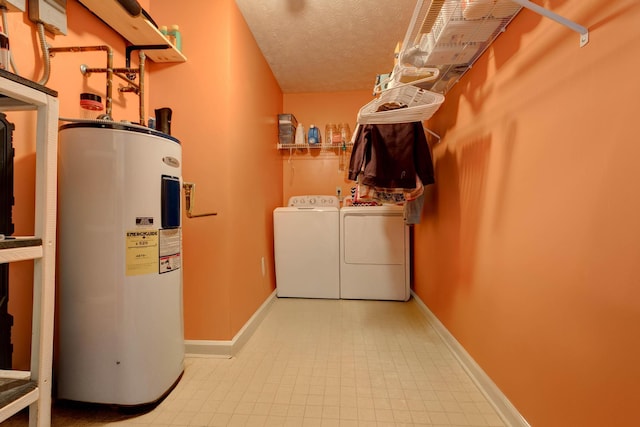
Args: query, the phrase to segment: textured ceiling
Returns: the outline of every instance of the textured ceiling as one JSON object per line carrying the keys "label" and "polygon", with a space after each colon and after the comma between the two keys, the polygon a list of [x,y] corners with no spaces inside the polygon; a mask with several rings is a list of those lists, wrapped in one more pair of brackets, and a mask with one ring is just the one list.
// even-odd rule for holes
{"label": "textured ceiling", "polygon": [[416,4],[415,0],[235,0],[284,93],[340,91],[373,89],[376,75],[390,72],[393,67],[393,57],[396,44],[403,40]]}

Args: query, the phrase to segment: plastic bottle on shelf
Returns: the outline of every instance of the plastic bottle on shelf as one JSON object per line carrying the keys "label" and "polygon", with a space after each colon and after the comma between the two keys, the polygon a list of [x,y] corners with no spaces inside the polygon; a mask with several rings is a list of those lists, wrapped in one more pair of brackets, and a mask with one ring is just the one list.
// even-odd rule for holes
{"label": "plastic bottle on shelf", "polygon": [[348,123],[341,123],[339,126],[339,136],[340,142],[344,147],[351,139],[351,134],[350,127]]}
{"label": "plastic bottle on shelf", "polygon": [[318,144],[321,142],[319,129],[313,124],[311,124],[309,129],[308,138],[308,143],[311,145]]}
{"label": "plastic bottle on shelf", "polygon": [[351,140],[351,135],[350,128],[348,123],[341,123],[339,126],[339,131],[341,143],[340,151],[339,166],[339,171],[344,171],[347,160],[346,159],[347,143]]}
{"label": "plastic bottle on shelf", "polygon": [[330,123],[325,126],[325,142],[327,145],[331,145],[336,141],[337,129],[335,124],[331,123]]}
{"label": "plastic bottle on shelf", "polygon": [[176,46],[176,39],[174,35],[169,33],[168,27],[164,25],[159,27],[159,31],[164,35],[167,40],[171,45]]}
{"label": "plastic bottle on shelf", "polygon": [[296,128],[295,137],[294,141],[296,145],[304,145],[305,143],[305,131],[304,127],[302,123],[298,123],[297,127]]}
{"label": "plastic bottle on shelf", "polygon": [[173,37],[175,41],[173,43],[176,48],[180,51],[182,51],[182,49],[181,34],[179,30],[179,26],[175,24],[172,25],[168,27],[168,35],[169,37]]}

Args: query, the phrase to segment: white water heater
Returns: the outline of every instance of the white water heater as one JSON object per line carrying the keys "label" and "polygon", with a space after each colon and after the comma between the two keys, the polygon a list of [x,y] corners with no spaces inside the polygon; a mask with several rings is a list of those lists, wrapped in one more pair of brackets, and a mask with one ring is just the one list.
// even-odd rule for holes
{"label": "white water heater", "polygon": [[184,348],[182,294],[181,193],[181,146],[178,140],[168,135],[141,126],[99,121],[84,121],[62,125],[59,134],[59,191],[58,234],[59,350],[57,354],[57,398],[68,400],[129,406],[144,405],[157,402],[171,390],[183,373]]}

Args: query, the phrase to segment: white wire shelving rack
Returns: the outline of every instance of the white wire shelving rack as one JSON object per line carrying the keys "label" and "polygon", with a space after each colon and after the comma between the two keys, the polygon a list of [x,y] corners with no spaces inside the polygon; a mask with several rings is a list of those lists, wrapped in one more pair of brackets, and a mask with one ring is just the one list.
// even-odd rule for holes
{"label": "white wire shelving rack", "polygon": [[414,84],[422,88],[435,92],[445,94],[471,68],[473,64],[506,28],[522,9],[526,8],[569,28],[580,35],[580,47],[585,46],[589,39],[588,29],[528,0],[418,0],[398,57],[398,61],[391,75],[391,81],[406,82],[420,74],[420,70],[438,69],[439,73],[436,78]]}

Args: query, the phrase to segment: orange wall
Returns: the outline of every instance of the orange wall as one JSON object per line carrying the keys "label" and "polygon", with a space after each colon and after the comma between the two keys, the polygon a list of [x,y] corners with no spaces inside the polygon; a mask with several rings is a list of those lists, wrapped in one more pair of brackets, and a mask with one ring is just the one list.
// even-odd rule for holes
{"label": "orange wall", "polygon": [[437,184],[428,188],[422,224],[415,228],[415,291],[497,384],[533,427],[640,426],[637,408],[640,377],[640,343],[637,332],[640,321],[640,181],[638,177],[639,140],[636,122],[639,109],[640,81],[632,76],[640,65],[640,3],[633,0],[549,1],[551,9],[591,29],[589,45],[580,49],[577,34],[525,9],[453,90],[428,126],[444,137],[433,149]]}
{"label": "orange wall", "polygon": [[[344,154],[338,148],[325,150],[315,149],[293,150],[281,150],[283,182],[283,197],[282,202],[285,206],[290,196],[312,194],[325,194],[332,195],[336,194],[336,188],[340,186],[343,196],[347,196],[353,183],[347,179],[348,165],[351,152],[350,147]],[[327,123],[347,123],[354,133],[359,109],[365,104],[373,99],[372,91],[352,91],[348,92],[307,93],[284,94],[283,111],[294,114],[299,123],[303,124],[307,133],[311,124],[315,124],[319,129],[324,140],[325,137],[325,127]],[[345,168],[341,168],[340,156]]]}
{"label": "orange wall", "polygon": [[[277,115],[282,109],[282,93],[235,3],[231,0],[210,2],[206,0],[192,1],[189,8],[175,8],[175,2],[155,0],[151,7],[152,16],[179,24],[183,41],[183,51],[188,60],[185,64],[152,64],[150,105],[171,107],[173,111],[172,134],[181,140],[183,145],[183,180],[196,183],[195,213],[214,210],[219,214],[215,217],[183,218],[184,273],[185,337],[192,340],[228,340],[234,336],[275,288],[273,266],[272,211],[281,201],[282,174],[275,143],[277,136]],[[265,260],[266,274],[262,276],[262,256]]]}

